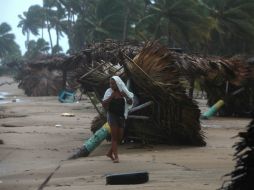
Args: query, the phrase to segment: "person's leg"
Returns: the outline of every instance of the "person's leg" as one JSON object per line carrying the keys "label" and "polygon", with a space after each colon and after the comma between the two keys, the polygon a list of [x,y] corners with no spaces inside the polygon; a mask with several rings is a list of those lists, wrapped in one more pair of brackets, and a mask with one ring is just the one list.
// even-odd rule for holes
{"label": "person's leg", "polygon": [[[111,113],[107,112],[107,121],[111,129],[111,142],[112,142],[113,136],[112,134],[112,130],[113,124],[111,123],[115,123],[114,118],[114,117]],[[111,144],[111,146],[109,150],[106,155],[108,157],[113,161],[115,159],[113,155],[112,144],[112,143]]]}
{"label": "person's leg", "polygon": [[115,128],[116,132],[115,130],[116,134],[113,136],[115,136],[116,142],[114,142],[114,145],[116,145],[116,148],[117,156],[115,156],[114,163],[118,163],[119,161],[117,149],[118,143],[121,143],[123,137],[124,131],[124,120],[121,118],[117,118],[116,120],[117,122],[115,123],[117,123],[115,127],[117,128]]}
{"label": "person's leg", "polygon": [[107,154],[106,153],[107,158],[108,156],[113,162],[114,158],[112,150],[112,144]]}
{"label": "person's leg", "polygon": [[119,162],[118,153],[117,147],[118,143],[118,126],[114,125],[109,126],[111,127],[111,147],[112,151],[113,155],[112,153],[114,160],[114,162]]}
{"label": "person's leg", "polygon": [[118,143],[121,143],[122,139],[123,139],[124,129],[123,127],[118,127],[118,132],[117,130],[118,136],[117,134],[118,140],[117,139]]}

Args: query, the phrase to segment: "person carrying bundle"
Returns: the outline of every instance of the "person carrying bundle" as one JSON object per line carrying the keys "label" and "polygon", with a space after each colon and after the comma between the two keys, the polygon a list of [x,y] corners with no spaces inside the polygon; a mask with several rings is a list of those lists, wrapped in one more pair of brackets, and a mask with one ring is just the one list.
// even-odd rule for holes
{"label": "person carrying bundle", "polygon": [[134,94],[128,90],[126,86],[119,76],[114,76],[110,78],[110,88],[107,89],[102,100],[102,103],[103,107],[107,110],[107,121],[110,127],[111,131],[111,147],[107,154],[107,155],[114,163],[118,163],[119,161],[118,153],[117,148],[118,143],[122,140],[124,129],[125,119],[127,119],[129,109],[133,107],[133,102]]}

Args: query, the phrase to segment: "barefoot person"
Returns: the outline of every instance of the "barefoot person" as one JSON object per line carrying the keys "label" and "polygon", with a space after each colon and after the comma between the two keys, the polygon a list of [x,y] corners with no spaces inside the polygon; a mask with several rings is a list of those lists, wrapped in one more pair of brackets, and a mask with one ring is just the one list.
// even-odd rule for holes
{"label": "barefoot person", "polygon": [[108,157],[111,158],[114,163],[118,163],[119,161],[117,147],[118,143],[122,140],[124,129],[124,120],[127,119],[128,111],[132,106],[133,104],[133,99],[134,95],[127,88],[121,78],[117,76],[114,76],[110,78],[110,88],[105,92],[102,103],[104,108],[107,110],[107,120],[109,125],[111,129],[111,147],[107,154]]}

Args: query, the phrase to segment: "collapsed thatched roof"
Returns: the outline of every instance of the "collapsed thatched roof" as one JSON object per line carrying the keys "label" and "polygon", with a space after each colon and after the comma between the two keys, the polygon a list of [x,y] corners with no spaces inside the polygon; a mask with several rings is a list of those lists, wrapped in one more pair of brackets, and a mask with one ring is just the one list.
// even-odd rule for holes
{"label": "collapsed thatched roof", "polygon": [[[118,65],[122,59],[120,52],[133,59],[141,50],[143,45],[136,42],[119,42],[112,40],[107,40],[101,43],[96,43],[88,45],[84,50],[76,54],[67,57],[63,56],[51,57],[53,56],[45,56],[38,60],[33,60],[24,63],[21,72],[19,79],[22,83],[21,87],[33,91],[33,89],[28,88],[29,84],[24,84],[29,81],[29,75],[31,75],[31,81],[35,76],[30,72],[36,70],[37,74],[41,70],[47,69],[50,72],[56,72],[53,70],[58,70],[62,72],[62,80],[61,84],[65,84],[65,79],[69,85],[69,88],[76,89],[78,85],[76,81],[78,80],[87,90],[93,91],[95,86],[98,90],[100,98],[108,84],[108,80],[112,74],[124,75],[123,69],[119,68],[123,65]],[[190,55],[183,53],[179,53],[166,48],[165,48],[164,56],[167,60],[170,56],[171,67],[174,67],[175,71],[179,72],[179,84],[170,85],[173,88],[177,88],[183,84],[184,89],[189,88],[189,82],[194,79],[198,80],[201,84],[202,88],[207,92],[209,105],[213,105],[217,100],[226,97],[225,88],[230,92],[236,89],[240,86],[246,86],[248,90],[246,90],[239,95],[240,99],[247,99],[253,102],[253,98],[250,94],[254,94],[250,87],[253,86],[254,67],[251,60],[246,61],[246,58],[239,58],[225,59],[218,57],[203,57],[195,55]],[[244,102],[239,102],[239,105],[243,105],[249,109],[250,101],[246,101]],[[236,103],[227,98],[228,105],[227,103],[224,109],[229,105],[233,105]],[[171,75],[164,74],[165,79],[170,80]],[[156,50],[158,52],[153,52],[154,56],[161,54]],[[83,75],[93,70],[95,70],[87,76]],[[28,92],[27,94],[38,94],[36,93]],[[27,78],[25,83],[24,79],[23,78]],[[228,80],[228,84],[224,82]],[[61,86],[59,90],[65,86]],[[231,106],[228,110],[232,110]],[[150,72],[148,67],[148,72]]]}
{"label": "collapsed thatched roof", "polygon": [[175,60],[172,55],[177,55],[166,48],[156,43],[151,43],[144,47],[142,50],[135,58],[124,63],[128,77],[132,80],[135,92],[142,103],[147,100],[152,100],[155,105],[155,110],[150,114],[151,120],[143,125],[135,126],[134,121],[132,124],[132,133],[140,130],[147,131],[143,134],[134,134],[137,136],[141,136],[145,134],[146,138],[153,142],[162,142],[172,144],[204,145],[205,144],[199,122],[200,110],[194,101],[186,95],[184,85],[184,78]]}
{"label": "collapsed thatched roof", "polygon": [[106,40],[105,42],[99,43],[90,44],[87,48],[82,51],[83,53],[78,54],[69,58],[69,59],[65,61],[70,63],[75,64],[82,62],[84,64],[80,64],[72,71],[68,73],[72,81],[77,79],[83,86],[87,90],[93,90],[95,86],[98,90],[100,98],[103,95],[104,91],[108,86],[108,79],[114,74],[119,74],[123,73],[123,70],[119,64],[121,60],[120,52],[124,52],[127,55],[132,58],[142,49],[142,44],[138,44],[138,43],[134,41],[126,42],[119,42],[112,40]]}
{"label": "collapsed thatched roof", "polygon": [[[205,144],[201,130],[199,121],[200,111],[194,101],[186,95],[186,88],[188,88],[188,82],[191,78],[202,79],[206,81],[212,81],[221,78],[228,81],[233,84],[243,84],[248,80],[251,75],[247,71],[243,61],[235,61],[235,59],[224,59],[216,57],[208,57],[204,58],[192,55],[182,53],[178,53],[156,43],[148,43],[142,50],[133,60],[123,53],[119,55],[121,64],[124,65],[125,70],[119,75],[126,76],[132,80],[132,89],[139,99],[141,104],[151,99],[155,104],[153,109],[146,109],[135,114],[142,115],[148,114],[152,119],[148,122],[136,120],[130,124],[129,134],[140,138],[145,141],[154,142],[160,142],[172,144],[184,144],[203,145]],[[105,72],[99,69],[90,74],[90,78],[87,76],[82,78],[82,82],[91,83],[95,90],[99,91],[99,99],[104,91],[101,91],[97,84],[105,83],[105,79],[110,77],[112,74],[107,73],[107,76],[101,78],[97,76],[104,76]],[[127,61],[123,59],[123,55]]]}
{"label": "collapsed thatched roof", "polygon": [[[225,105],[219,111],[219,115],[230,116],[250,116],[250,112],[254,105],[254,65],[249,62],[247,58],[243,57],[233,57],[233,58],[226,60],[227,65],[228,69],[220,69],[216,71],[212,71],[206,76],[208,77],[198,78],[201,85],[201,88],[206,91],[208,100],[208,105],[212,106],[214,104],[219,100],[222,99],[225,101]],[[231,94],[240,88],[244,88],[245,90],[233,96]]]}
{"label": "collapsed thatched roof", "polygon": [[[91,44],[82,51],[79,52],[70,56],[63,55],[51,56],[41,55],[35,59],[27,60],[22,60],[20,65],[16,62],[9,63],[9,67],[18,67],[18,74],[16,78],[20,83],[19,87],[25,90],[25,93],[30,96],[38,96],[57,95],[63,88],[67,88],[73,90],[77,89],[78,85],[77,80],[85,73],[89,71],[97,66],[104,61],[111,64],[111,66],[106,73],[102,73],[105,75],[92,75],[99,77],[107,77],[110,72],[115,72],[116,68],[111,67],[119,62],[119,57],[118,55],[120,50],[124,52],[128,55],[132,57],[137,54],[137,52],[140,46],[135,42],[123,42],[119,43],[115,41],[111,40],[107,40],[102,43],[97,43]],[[91,83],[87,83],[81,79],[80,81],[88,87]],[[105,67],[100,69],[102,70],[106,68]],[[53,90],[47,90],[49,89],[55,89]]]}
{"label": "collapsed thatched roof", "polygon": [[[225,106],[218,112],[223,115],[244,116],[249,116],[251,109],[254,105],[254,67],[253,60],[243,56],[235,56],[229,59],[218,57],[203,57],[195,55],[190,55],[183,53],[180,54],[176,52],[169,51],[168,53],[171,57],[171,61],[174,62],[181,73],[181,76],[190,82],[196,80],[196,82],[200,83],[202,89],[206,92],[208,100],[208,105],[211,106],[221,99],[225,100]],[[233,96],[230,94],[243,87],[245,90]]]}

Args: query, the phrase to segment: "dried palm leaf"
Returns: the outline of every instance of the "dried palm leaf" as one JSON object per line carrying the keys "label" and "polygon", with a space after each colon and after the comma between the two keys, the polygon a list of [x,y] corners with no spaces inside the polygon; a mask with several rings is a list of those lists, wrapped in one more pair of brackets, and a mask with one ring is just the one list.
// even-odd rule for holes
{"label": "dried palm leaf", "polygon": [[229,180],[225,181],[220,189],[223,190],[238,190],[240,189],[249,190],[253,189],[254,185],[254,180],[253,182],[254,176],[254,125],[254,121],[253,119],[247,127],[247,131],[245,132],[241,132],[237,135],[241,138],[241,141],[237,143],[233,146],[236,150],[236,152],[234,155],[236,162],[235,170],[232,172],[226,175],[227,176],[231,176],[231,180]]}

